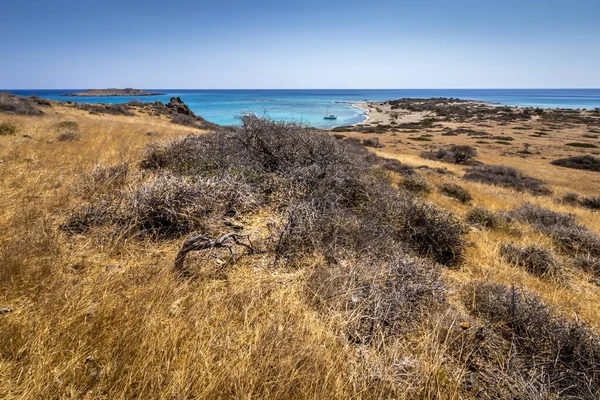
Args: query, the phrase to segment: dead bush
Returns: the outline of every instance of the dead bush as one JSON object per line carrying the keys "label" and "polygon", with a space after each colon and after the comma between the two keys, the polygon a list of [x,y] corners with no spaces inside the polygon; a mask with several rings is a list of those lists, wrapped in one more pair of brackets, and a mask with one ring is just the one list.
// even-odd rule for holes
{"label": "dead bush", "polygon": [[566,193],[562,198],[560,202],[565,203],[563,204],[575,205],[578,203],[579,199],[579,195],[575,193]]}
{"label": "dead bush", "polygon": [[86,232],[91,228],[103,225],[115,220],[119,211],[120,199],[115,197],[107,196],[107,197],[85,204],[74,209],[66,220],[60,225],[60,229],[70,234],[81,234]]}
{"label": "dead bush", "polygon": [[381,148],[385,147],[384,144],[381,143],[378,137],[372,137],[374,138],[367,139],[363,139],[362,144],[363,146],[377,148]]}
{"label": "dead bush", "polygon": [[251,208],[261,201],[251,186],[242,180],[231,176],[224,180],[210,179],[203,179],[192,181],[184,177],[168,175],[159,175],[145,182],[138,188],[126,194],[123,203],[120,222],[130,232],[159,237],[172,237],[188,233],[194,230],[202,229],[207,230],[207,218],[217,214],[221,216],[228,212],[234,214],[245,207]]}
{"label": "dead bush", "polygon": [[466,171],[463,179],[470,181],[513,188],[519,191],[528,191],[534,194],[544,195],[552,193],[550,188],[541,180],[528,176],[517,170],[511,167],[503,166],[492,166],[484,165],[472,168]]}
{"label": "dead bush", "polygon": [[517,246],[513,244],[503,243],[500,248],[500,255],[508,262],[523,268],[533,275],[540,277],[556,277],[560,271],[559,269],[560,265],[554,256],[552,252],[544,247],[534,244],[524,247]]}
{"label": "dead bush", "polygon": [[116,115],[131,116],[135,115],[131,111],[130,106],[126,104],[99,104],[79,103],[75,103],[75,107],[79,109],[87,111],[91,114],[103,114]]}
{"label": "dead bush", "polygon": [[487,228],[492,229],[500,227],[504,225],[504,221],[501,216],[485,208],[481,207],[473,207],[468,211],[466,216],[466,220],[469,224],[478,225]]}
{"label": "dead bush", "polygon": [[313,305],[322,312],[327,313],[346,312],[350,314],[346,332],[350,340],[359,343],[369,343],[382,335],[397,335],[417,326],[427,315],[437,311],[446,304],[446,289],[439,269],[427,261],[411,258],[399,250],[385,259],[369,258],[343,260],[339,264],[329,265],[321,265],[313,270],[309,276],[304,290]]}
{"label": "dead bush", "polygon": [[415,173],[404,177],[400,183],[401,187],[411,192],[416,193],[426,194],[431,192],[432,188],[428,181],[423,177]]}
{"label": "dead bush", "polygon": [[420,153],[420,157],[427,159],[452,163],[470,165],[476,164],[474,158],[477,154],[476,149],[467,145],[451,145],[445,148],[440,148],[436,151]]}
{"label": "dead bush", "polygon": [[[562,396],[574,398],[595,398],[600,391],[600,340],[589,328],[582,324],[568,321],[531,292],[490,282],[474,282],[464,288],[461,295],[465,305],[470,312],[490,324],[490,329],[510,344],[510,351],[503,362],[511,362],[510,374],[525,383],[537,392],[549,391],[553,396]],[[487,346],[484,340],[480,346]]]}
{"label": "dead bush", "polygon": [[579,204],[584,207],[593,210],[600,210],[600,197],[584,197],[579,200]]}
{"label": "dead bush", "polygon": [[398,230],[400,237],[421,255],[430,257],[439,263],[449,266],[455,265],[462,261],[466,245],[464,237],[466,230],[465,226],[457,219],[455,215],[438,207],[431,203],[412,198],[408,198],[400,204],[400,225]]}
{"label": "dead bush", "polygon": [[586,170],[600,172],[600,158],[589,155],[584,155],[580,156],[576,156],[560,159],[555,160],[551,162],[551,164],[563,167],[582,170]]}
{"label": "dead bush", "polygon": [[462,203],[469,203],[472,199],[471,193],[459,185],[452,183],[445,183],[440,186],[440,191],[444,194],[450,197],[458,200]]}
{"label": "dead bush", "polygon": [[544,234],[548,235],[561,250],[570,254],[581,255],[588,255],[594,257],[600,257],[600,235],[579,224],[573,215],[559,213],[537,206],[530,204],[526,204],[506,214],[509,219],[514,219],[518,221],[528,223]]}
{"label": "dead bush", "polygon": [[527,203],[507,213],[506,216],[510,219],[514,219],[521,222],[530,224],[539,229],[550,229],[556,227],[570,227],[576,225],[576,220],[574,216],[570,214],[565,214],[553,211],[533,204]]}
{"label": "dead bush", "polygon": [[588,273],[592,274],[595,278],[600,278],[600,257],[593,257],[589,255],[579,255],[574,258],[574,263],[576,267]]}
{"label": "dead bush", "polygon": [[50,104],[48,101],[34,97],[30,97],[28,98],[19,96],[6,92],[2,92],[0,95],[0,112],[21,115],[39,115],[43,114],[43,111],[39,109],[40,106],[49,108]]}
{"label": "dead bush", "polygon": [[390,171],[395,172],[401,175],[412,175],[416,174],[414,167],[410,166],[411,165],[404,164],[397,160],[393,159],[383,159],[381,164],[384,169]]}

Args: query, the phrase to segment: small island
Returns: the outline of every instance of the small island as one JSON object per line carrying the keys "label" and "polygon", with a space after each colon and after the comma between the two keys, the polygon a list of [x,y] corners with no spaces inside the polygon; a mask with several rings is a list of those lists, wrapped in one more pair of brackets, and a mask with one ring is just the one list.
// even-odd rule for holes
{"label": "small island", "polygon": [[111,88],[107,89],[91,89],[80,92],[78,92],[63,94],[60,96],[79,97],[106,97],[129,96],[145,96],[162,95],[162,93],[150,92],[143,90],[130,88],[120,89]]}

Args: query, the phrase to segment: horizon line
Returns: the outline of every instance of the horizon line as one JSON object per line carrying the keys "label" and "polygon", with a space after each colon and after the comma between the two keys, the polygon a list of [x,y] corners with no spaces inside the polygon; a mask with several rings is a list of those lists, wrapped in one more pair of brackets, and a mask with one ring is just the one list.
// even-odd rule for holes
{"label": "horizon line", "polygon": [[[217,91],[234,90],[244,91],[269,90],[600,90],[600,87],[513,87],[477,87],[433,88],[149,88],[137,88],[140,90],[213,90]],[[126,86],[128,87],[83,88],[0,88],[0,91],[21,90],[89,90],[112,89],[125,89],[134,87]]]}

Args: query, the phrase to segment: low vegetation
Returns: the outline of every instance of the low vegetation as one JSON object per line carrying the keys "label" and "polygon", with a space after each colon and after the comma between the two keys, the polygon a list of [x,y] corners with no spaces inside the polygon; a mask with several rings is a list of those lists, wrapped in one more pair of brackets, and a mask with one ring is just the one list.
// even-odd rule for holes
{"label": "low vegetation", "polygon": [[551,162],[551,164],[568,168],[583,170],[588,170],[593,171],[600,172],[600,158],[588,155],[583,155],[581,156],[576,156],[560,159],[555,160]]}
{"label": "low vegetation", "polygon": [[538,245],[531,245],[524,247],[520,247],[513,244],[505,243],[500,246],[500,253],[505,260],[510,263],[523,268],[533,275],[541,277],[556,277],[560,271],[560,264],[550,250]]}
{"label": "low vegetation", "polygon": [[470,224],[480,226],[485,228],[494,229],[503,226],[505,222],[503,217],[498,214],[485,208],[481,207],[473,207],[466,213],[466,221]]}
{"label": "low vegetation", "polygon": [[598,148],[598,146],[594,144],[590,143],[573,142],[571,143],[567,143],[566,146],[576,147],[585,148]]}
{"label": "low vegetation", "polygon": [[[587,327],[577,322],[570,322],[536,295],[524,289],[486,282],[475,282],[465,287],[462,294],[464,304],[472,314],[489,323],[479,330],[465,353],[473,368],[493,381],[488,387],[490,397],[542,398],[553,397],[557,395],[575,398],[593,398],[600,390],[600,339]],[[498,363],[493,366],[484,361],[490,357],[494,357]]]}
{"label": "low vegetation", "polygon": [[600,258],[600,234],[594,232],[577,222],[576,218],[572,215],[560,213],[530,204],[526,204],[508,213],[507,216],[521,222],[528,223],[541,232],[549,236],[554,242],[559,249],[568,254],[579,257],[583,256],[595,259]]}
{"label": "low vegetation", "polygon": [[514,168],[505,166],[496,166],[484,165],[482,166],[477,166],[466,171],[463,179],[469,181],[508,187],[521,191],[528,191],[534,194],[544,195],[552,193],[550,189],[543,181],[529,176]]}
{"label": "low vegetation", "polygon": [[5,113],[19,115],[25,115],[38,116],[43,114],[42,109],[51,106],[48,101],[35,97],[27,97],[29,98],[14,95],[6,92],[0,92],[0,112]]}
{"label": "low vegetation", "polygon": [[473,159],[477,154],[476,149],[470,146],[464,145],[451,145],[446,148],[440,148],[436,151],[426,152],[420,154],[421,158],[458,164],[473,165],[478,163]]}
{"label": "low vegetation", "polygon": [[469,191],[465,189],[461,186],[453,183],[445,183],[440,186],[440,191],[444,194],[455,199],[456,199],[462,203],[468,203],[472,200],[472,196]]}
{"label": "low vegetation", "polygon": [[8,123],[0,122],[0,136],[4,136],[15,135],[17,131],[17,126],[13,124]]}
{"label": "low vegetation", "polygon": [[[239,127],[217,127],[196,116],[176,97],[167,104],[132,102],[123,105],[129,113],[91,115],[73,103],[41,105],[35,99],[23,101],[44,113],[29,115],[0,110],[2,122],[16,126],[18,135],[0,136],[0,217],[0,398],[17,398],[419,398],[597,398],[600,393],[598,337],[600,300],[600,235],[594,182],[587,173],[551,167],[541,157],[555,158],[565,147],[535,145],[535,153],[523,158],[512,151],[500,154],[492,139],[476,157],[483,162],[516,166],[526,172],[482,165],[475,156],[469,137],[500,135],[522,121],[538,130],[557,129],[576,116],[537,118],[554,111],[497,107],[488,112],[482,104],[444,99],[429,102],[407,101],[395,103],[398,123],[408,108],[426,111],[425,122],[411,125],[417,132],[395,131],[394,126],[372,126],[378,133],[370,136],[346,130],[343,137],[297,125],[244,116]],[[442,142],[442,156],[423,160],[418,154],[425,146],[406,142],[410,133]],[[375,136],[386,147],[381,150],[363,146],[363,139]],[[563,198],[533,196],[551,184]],[[458,179],[478,170],[485,178]],[[71,142],[56,139],[63,133],[75,134]],[[578,118],[593,118],[583,110]],[[456,136],[443,136],[451,128]],[[518,281],[523,287],[505,286]]]}

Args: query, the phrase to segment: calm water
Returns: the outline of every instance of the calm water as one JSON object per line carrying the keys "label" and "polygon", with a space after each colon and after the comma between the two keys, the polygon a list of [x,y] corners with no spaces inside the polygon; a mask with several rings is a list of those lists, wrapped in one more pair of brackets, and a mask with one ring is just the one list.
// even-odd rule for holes
{"label": "calm water", "polygon": [[[13,93],[26,96],[34,95],[53,100],[84,102],[121,103],[136,99],[143,101],[159,101],[168,102],[170,97],[179,96],[197,114],[212,122],[224,125],[238,124],[240,113],[254,112],[260,116],[264,115],[277,120],[290,120],[299,121],[320,128],[331,128],[336,126],[353,124],[364,120],[364,111],[345,102],[383,101],[407,97],[451,97],[492,102],[512,106],[526,106],[550,108],[582,108],[591,109],[600,107],[600,89],[407,89],[373,90],[192,90],[170,89],[148,89],[165,94],[160,96],[126,97],[63,97],[59,94],[78,91],[76,88],[62,90],[8,90]],[[338,119],[334,121],[327,121],[322,118],[328,111],[337,115]]]}

